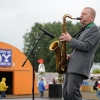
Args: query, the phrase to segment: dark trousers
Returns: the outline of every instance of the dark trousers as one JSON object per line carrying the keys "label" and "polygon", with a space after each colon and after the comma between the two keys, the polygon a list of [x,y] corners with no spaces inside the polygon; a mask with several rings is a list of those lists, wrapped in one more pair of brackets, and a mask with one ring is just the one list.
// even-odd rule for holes
{"label": "dark trousers", "polygon": [[39,97],[43,97],[44,93],[44,91],[40,91],[41,96]]}
{"label": "dark trousers", "polygon": [[80,87],[83,81],[84,77],[83,75],[72,73],[68,74],[66,73],[65,75],[63,87],[63,96],[64,100],[82,100],[82,96],[80,92]]}
{"label": "dark trousers", "polygon": [[1,98],[5,98],[6,97],[5,92],[6,91],[1,91]]}

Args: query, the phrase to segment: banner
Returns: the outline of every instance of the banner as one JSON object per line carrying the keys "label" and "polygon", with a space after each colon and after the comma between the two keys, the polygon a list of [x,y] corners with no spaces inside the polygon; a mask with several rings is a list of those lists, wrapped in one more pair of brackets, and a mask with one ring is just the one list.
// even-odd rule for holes
{"label": "banner", "polygon": [[12,50],[6,49],[0,49],[0,66],[9,67],[7,66],[12,66]]}

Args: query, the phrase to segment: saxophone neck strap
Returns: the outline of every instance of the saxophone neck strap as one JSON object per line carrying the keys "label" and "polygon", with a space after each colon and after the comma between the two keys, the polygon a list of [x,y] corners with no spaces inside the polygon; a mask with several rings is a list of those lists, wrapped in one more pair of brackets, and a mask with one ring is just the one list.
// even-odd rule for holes
{"label": "saxophone neck strap", "polygon": [[89,28],[94,25],[94,22],[92,22],[88,24],[84,27],[76,34],[72,36],[73,38],[78,37],[79,37],[84,30],[88,28]]}

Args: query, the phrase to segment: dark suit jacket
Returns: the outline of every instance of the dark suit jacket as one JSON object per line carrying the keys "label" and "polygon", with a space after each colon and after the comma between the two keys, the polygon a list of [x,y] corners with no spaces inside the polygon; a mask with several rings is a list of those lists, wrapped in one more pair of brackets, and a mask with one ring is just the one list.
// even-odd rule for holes
{"label": "dark suit jacket", "polygon": [[71,39],[70,44],[74,49],[70,56],[68,67],[68,73],[75,73],[80,74],[86,76],[86,78],[89,78],[91,68],[93,63],[93,59],[98,45],[100,41],[100,33],[98,27],[94,24],[90,27],[85,29],[79,37],[78,40],[74,38],[72,38],[72,41]]}

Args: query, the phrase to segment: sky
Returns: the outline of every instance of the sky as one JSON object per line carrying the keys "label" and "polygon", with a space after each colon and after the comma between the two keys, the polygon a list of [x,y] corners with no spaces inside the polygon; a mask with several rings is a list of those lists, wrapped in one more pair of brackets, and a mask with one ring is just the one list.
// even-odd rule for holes
{"label": "sky", "polygon": [[[23,36],[24,36],[26,32],[30,32],[31,31],[31,27],[37,22],[40,23],[44,23],[58,21],[62,22],[62,19],[63,15],[68,14],[72,16],[73,17],[79,17],[81,12],[82,11],[84,7],[91,7],[95,9],[96,13],[95,23],[99,26],[100,26],[100,22],[99,20],[100,16],[100,12],[99,8],[100,4],[99,5],[99,0],[0,0],[0,41],[3,42],[7,43],[17,48],[22,51],[23,51],[24,45],[23,40],[24,42]],[[78,22],[73,20],[72,22],[74,23]],[[70,20],[69,18],[68,20]],[[39,36],[39,33],[38,34]]]}

